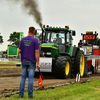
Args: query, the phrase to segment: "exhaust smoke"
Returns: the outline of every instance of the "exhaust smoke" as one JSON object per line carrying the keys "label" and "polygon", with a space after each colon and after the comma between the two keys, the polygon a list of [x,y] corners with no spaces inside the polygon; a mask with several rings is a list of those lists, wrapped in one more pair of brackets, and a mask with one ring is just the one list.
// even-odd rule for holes
{"label": "exhaust smoke", "polygon": [[[22,7],[25,11],[27,11],[28,14],[34,18],[37,24],[39,24],[39,25],[42,28],[42,17],[40,11],[39,11],[39,7],[38,6],[37,0],[21,0],[22,3]],[[18,0],[17,0],[18,1]],[[19,1],[20,1],[20,0]]]}
{"label": "exhaust smoke", "polygon": [[[14,3],[16,5],[17,4],[21,4],[21,8],[27,13],[31,16],[33,17],[33,18],[40,27],[42,28],[42,18],[38,4],[38,0],[7,0],[5,1],[12,3],[10,4]],[[2,1],[4,0],[0,0],[1,1]]]}

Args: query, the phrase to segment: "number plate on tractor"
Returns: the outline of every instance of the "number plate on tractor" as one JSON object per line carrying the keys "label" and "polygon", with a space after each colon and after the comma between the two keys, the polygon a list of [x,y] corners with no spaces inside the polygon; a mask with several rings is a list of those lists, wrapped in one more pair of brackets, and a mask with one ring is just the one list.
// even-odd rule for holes
{"label": "number plate on tractor", "polygon": [[[42,58],[41,56],[40,61],[40,67],[41,65],[40,71],[43,72],[52,72],[52,58]],[[38,72],[37,68],[35,71]]]}

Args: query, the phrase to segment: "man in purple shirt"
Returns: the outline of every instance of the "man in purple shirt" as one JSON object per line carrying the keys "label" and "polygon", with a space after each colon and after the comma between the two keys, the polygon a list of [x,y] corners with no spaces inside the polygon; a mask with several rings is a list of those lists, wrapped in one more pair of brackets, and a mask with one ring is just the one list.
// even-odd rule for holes
{"label": "man in purple shirt", "polygon": [[33,27],[29,27],[29,35],[21,39],[21,40],[18,46],[18,52],[21,53],[22,70],[22,75],[20,83],[19,96],[19,97],[23,97],[25,85],[25,81],[27,76],[27,70],[28,72],[28,96],[29,98],[33,98],[33,80],[35,72],[36,64],[37,61],[37,67],[38,71],[40,68],[39,59],[39,54],[40,56],[39,51],[39,46],[38,39],[33,37],[35,33],[35,28]]}

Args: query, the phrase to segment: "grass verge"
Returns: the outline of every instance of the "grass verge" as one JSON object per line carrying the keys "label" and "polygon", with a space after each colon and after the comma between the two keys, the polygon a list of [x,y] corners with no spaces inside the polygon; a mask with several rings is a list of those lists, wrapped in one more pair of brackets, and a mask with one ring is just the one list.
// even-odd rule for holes
{"label": "grass verge", "polygon": [[22,63],[19,61],[11,61],[7,62],[0,62],[0,64],[11,64]]}
{"label": "grass verge", "polygon": [[[100,80],[95,81],[86,83],[80,84],[76,87],[76,84],[70,84],[72,85],[58,87],[54,89],[43,90],[35,91],[34,92],[34,100],[100,100]],[[8,98],[1,98],[0,100],[30,100],[28,97],[28,93],[25,93],[23,98],[19,98],[18,95],[19,94],[16,94]]]}
{"label": "grass verge", "polygon": [[[11,61],[7,62],[0,62],[0,64],[13,64],[22,63],[19,61]],[[0,68],[21,68],[21,65],[20,67],[14,66],[0,66]]]}
{"label": "grass verge", "polygon": [[21,65],[20,67],[14,66],[0,66],[0,68],[21,68]]}

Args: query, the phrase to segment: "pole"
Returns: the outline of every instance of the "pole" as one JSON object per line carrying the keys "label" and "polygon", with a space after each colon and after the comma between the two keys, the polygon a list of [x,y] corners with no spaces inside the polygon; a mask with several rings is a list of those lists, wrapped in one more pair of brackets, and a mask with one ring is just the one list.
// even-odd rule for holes
{"label": "pole", "polygon": [[80,75],[79,72],[76,76],[76,86],[78,86],[78,82],[80,82]]}

